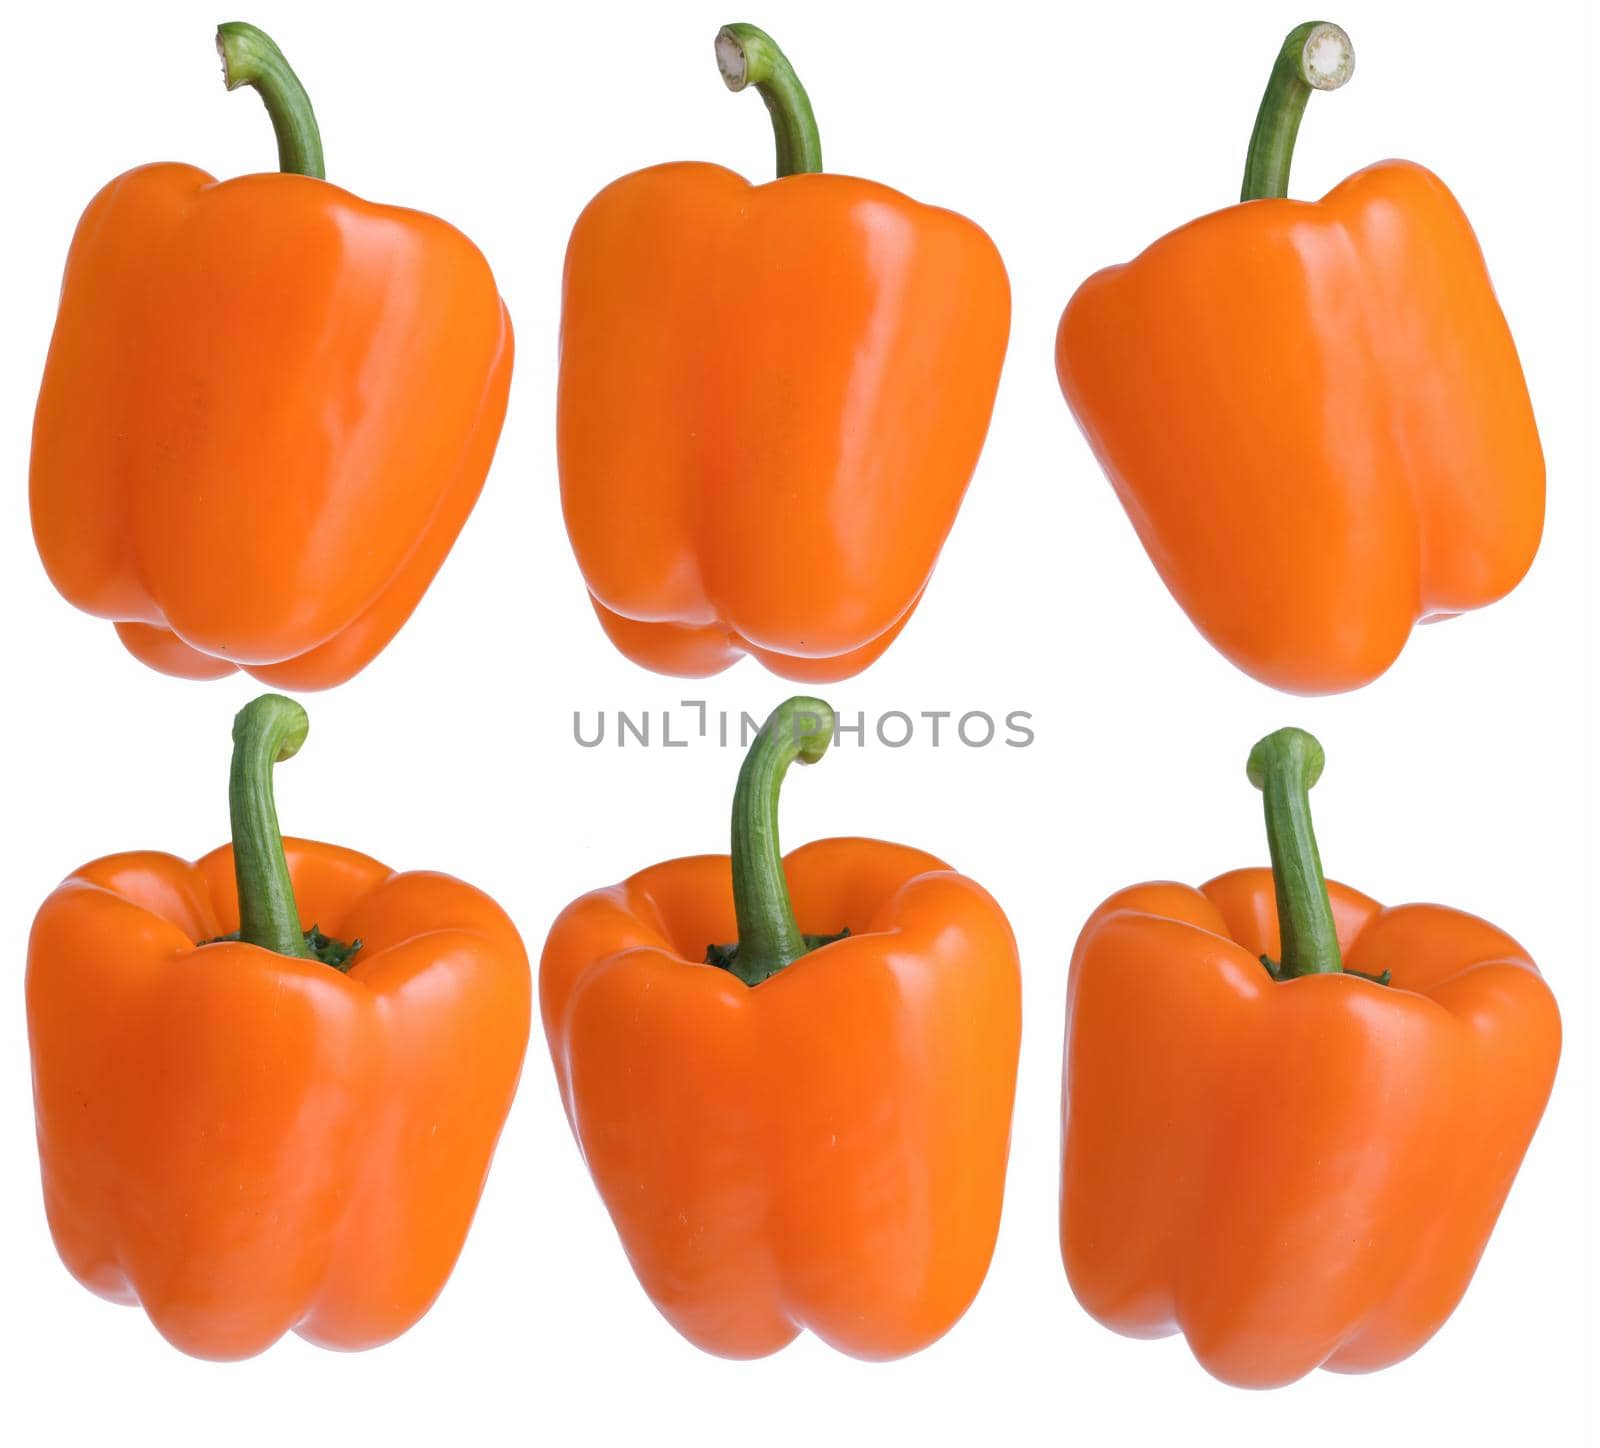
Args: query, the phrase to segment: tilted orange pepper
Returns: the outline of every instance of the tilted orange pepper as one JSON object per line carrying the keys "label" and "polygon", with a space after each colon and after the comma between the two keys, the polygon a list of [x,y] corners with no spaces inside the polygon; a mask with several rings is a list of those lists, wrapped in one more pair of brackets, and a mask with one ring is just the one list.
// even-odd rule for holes
{"label": "tilted orange pepper", "polygon": [[1289,34],[1264,97],[1251,145],[1241,205],[1200,218],[1159,240],[1134,261],[1099,272],[1080,287],[1062,315],[1055,355],[1064,394],[1165,584],[1202,634],[1240,669],[1276,688],[1314,695],[1366,685],[1394,663],[1416,622],[1444,618],[1493,602],[1515,587],[1533,561],[1543,526],[1545,464],[1518,357],[1469,223],[1443,182],[1416,164],[1388,160],[1355,174],[1315,205],[1285,199],[1294,140],[1310,90],[1340,86],[1354,67],[1348,39],[1336,26],[1312,22]]}
{"label": "tilted orange pepper", "polygon": [[317,689],[344,682],[381,652],[411,613],[455,540],[483,485],[506,408],[513,349],[510,323],[485,259],[465,236],[433,216],[365,202],[323,181],[322,148],[309,101],[277,47],[253,27],[232,22],[217,34],[228,85],[258,88],[277,132],[282,173],[217,181],[192,165],[150,164],[115,179],[91,202],[74,236],[35,418],[31,472],[32,526],[54,586],[81,610],[113,620],[124,645],[159,671],[201,680],[242,669],[279,688]]}
{"label": "tilted orange pepper", "polygon": [[806,1328],[858,1358],[893,1358],[922,1348],[950,1328],[974,1298],[990,1263],[1001,1208],[1020,1035],[1020,977],[1014,937],[998,905],[977,885],[922,851],[866,839],[824,839],[779,857],[777,795],[790,762],[815,763],[829,746],[836,719],[822,701],[796,697],[774,711],[747,754],[735,793],[731,854],[669,861],[575,901],[554,923],[541,960],[539,991],[544,1025],[569,1122],[642,1286],[669,1322],[699,1348],[737,1359],[772,1354]]}
{"label": "tilted orange pepper", "polygon": [[507,916],[477,889],[438,873],[398,873],[351,849],[279,838],[271,766],[296,752],[308,727],[300,705],[266,694],[238,715],[230,793],[234,842],[193,864],[154,851],[113,855],[76,870],[42,905],[29,942],[26,991],[40,1159],[49,1225],[66,1267],[90,1289],[119,1303],[141,1303],[160,1332],[183,1351],[213,1360],[250,1357],[291,1329],[320,1345],[351,1350],[386,1342],[413,1324],[434,1301],[459,1255],[518,1078],[530,1027],[531,979],[524,947]]}
{"label": "tilted orange pepper", "polygon": [[1251,1388],[1285,1384],[1320,1366],[1353,1373],[1383,1368],[1415,1352],[1438,1328],[1463,1296],[1548,1099],[1560,1051],[1560,1019],[1552,994],[1523,948],[1494,926],[1463,912],[1426,904],[1387,907],[1323,877],[1306,794],[1321,772],[1324,754],[1311,735],[1289,728],[1260,741],[1249,759],[1250,778],[1263,790],[1272,867],[1227,873],[1197,890],[1171,882],[1137,885],[1111,896],[1086,923],[1071,963],[1064,1076],[1061,1241],[1067,1275],[1078,1300],[1098,1321],[1135,1338],[1183,1332],[1203,1367],[1226,1382]]}
{"label": "tilted orange pepper", "polygon": [[572,232],[564,274],[557,449],[566,526],[596,612],[612,642],[633,661],[668,675],[709,676],[749,653],[784,678],[833,681],[864,670],[892,643],[921,597],[978,460],[994,400],[1009,328],[1009,282],[993,242],[972,222],[865,180],[821,172],[820,145],[809,101],[780,49],[755,26],[730,25],[717,36],[717,59],[729,88],[757,87],[776,126],[779,180],[757,187],[722,167],[691,162],[656,166],[616,180],[589,203]]}

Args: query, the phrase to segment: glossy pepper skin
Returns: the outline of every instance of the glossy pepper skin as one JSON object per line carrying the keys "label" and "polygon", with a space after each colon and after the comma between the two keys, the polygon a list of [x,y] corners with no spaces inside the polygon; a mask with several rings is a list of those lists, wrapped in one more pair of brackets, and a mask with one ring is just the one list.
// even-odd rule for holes
{"label": "glossy pepper skin", "polygon": [[1370,683],[1397,659],[1415,624],[1449,617],[1501,599],[1527,572],[1541,539],[1545,464],[1516,350],[1471,227],[1443,181],[1412,162],[1384,161],[1352,176],[1316,204],[1288,200],[1279,188],[1182,226],[1127,264],[1099,272],[1078,288],[1061,319],[1055,356],[1063,393],[1165,584],[1202,634],[1235,665],[1272,687],[1304,695],[1345,691]]}
{"label": "glossy pepper skin", "polygon": [[1272,870],[1240,869],[1196,888],[1158,881],[1117,892],[1092,915],[1077,942],[1070,974],[1063,1098],[1062,1256],[1078,1301],[1100,1322],[1134,1338],[1183,1332],[1202,1366],[1227,1383],[1260,1389],[1291,1382],[1319,1366],[1348,1373],[1380,1369],[1413,1353],[1437,1330],[1464,1294],[1546,1103],[1559,1057],[1560,1020],[1552,994],[1524,949],[1496,927],[1461,911],[1421,903],[1386,908],[1356,890],[1330,881],[1331,926],[1344,967],[1276,980],[1262,964],[1284,955]]}
{"label": "glossy pepper skin", "polygon": [[[848,1354],[875,1360],[915,1352],[947,1331],[971,1302],[989,1266],[1001,1208],[1020,1031],[1020,982],[1015,943],[1004,915],[982,888],[923,851],[867,839],[820,839],[778,861],[775,830],[768,839],[772,866],[792,894],[794,921],[810,933],[794,962],[749,982],[739,973],[760,932],[739,915],[729,856],[675,859],[575,901],[554,923],[540,966],[540,1006],[559,1086],[575,1136],[641,1285],[672,1326],[703,1350],[738,1359],[774,1353],[806,1327]],[[736,936],[739,955],[722,969],[706,945]],[[825,705],[801,699],[796,703],[833,727]]]}
{"label": "glossy pepper skin", "polygon": [[[320,157],[298,158],[315,172],[250,175],[220,182],[188,164],[150,164],[117,177],[89,204],[72,243],[35,418],[30,483],[34,535],[51,582],[76,607],[114,621],[123,644],[150,667],[186,678],[215,679],[241,669],[279,688],[320,689],[344,682],[378,655],[408,618],[452,545],[482,488],[506,409],[513,350],[510,322],[487,263],[467,237],[431,215],[365,202],[320,179]],[[235,35],[230,84],[261,84],[270,106],[288,104],[250,64],[260,56]]]}
{"label": "glossy pepper skin", "polygon": [[[212,1360],[250,1357],[291,1330],[322,1346],[358,1350],[388,1341],[416,1322],[441,1290],[463,1244],[519,1074],[530,1026],[531,978],[523,945],[507,916],[483,893],[440,873],[398,872],[350,849],[289,839],[285,853],[298,919],[360,946],[337,967],[312,952],[299,958],[225,936],[241,929],[234,846],[225,846],[193,864],[154,851],[114,855],[78,869],[43,903],[29,941],[26,992],[40,1159],[48,1221],[63,1263],[86,1287],[116,1302],[141,1304],[163,1336],[187,1353]],[[314,938],[332,961],[349,948]]]}
{"label": "glossy pepper skin", "polygon": [[[993,242],[972,222],[869,181],[822,172],[812,124],[807,151],[783,129],[804,96],[771,40],[749,27],[727,27],[717,49],[730,85],[758,84],[779,126],[779,180],[755,187],[723,167],[692,162],[655,166],[613,182],[586,207],[571,234],[564,273],[557,447],[566,527],[598,617],[616,647],[647,669],[688,677],[714,674],[749,653],[778,675],[804,681],[838,680],[868,667],[894,640],[922,595],[978,459],[994,401],[1009,328],[1009,282]],[[778,73],[790,88],[773,99]]]}

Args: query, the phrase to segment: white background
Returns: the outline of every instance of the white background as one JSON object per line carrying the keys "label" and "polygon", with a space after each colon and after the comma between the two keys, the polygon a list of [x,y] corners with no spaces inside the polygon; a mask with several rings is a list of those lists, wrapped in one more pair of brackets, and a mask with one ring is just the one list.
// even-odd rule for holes
{"label": "white background", "polygon": [[[211,46],[214,4],[23,6],[8,15],[1,108],[8,145],[0,378],[0,615],[8,621],[0,916],[11,980],[0,1015],[0,1317],[4,1432],[14,1443],[140,1438],[166,1443],[565,1442],[617,1436],[663,1443],[966,1442],[1579,1442],[1595,1363],[1596,954],[1593,941],[1594,395],[1595,170],[1583,4],[1340,4],[1360,60],[1347,90],[1311,101],[1292,191],[1313,198],[1369,160],[1404,155],[1438,170],[1473,218],[1521,351],[1549,459],[1549,527],[1533,573],[1507,602],[1418,634],[1391,673],[1356,695],[1301,702],[1256,685],[1209,650],[1165,593],[1061,402],[1051,362],[1054,325],[1074,284],[1192,216],[1232,201],[1265,70],[1302,6],[1268,3],[1001,7],[772,1],[745,16],[698,4],[356,6],[267,0],[253,13],[300,70],[322,120],[330,178],[362,195],[436,211],[472,235],[490,259],[517,324],[518,356],[509,419],[481,504],[414,620],[365,675],[309,700],[311,740],[279,779],[286,828],[472,880],[506,904],[536,957],[551,918],[571,897],[668,856],[723,848],[733,751],[574,745],[573,711],[673,709],[685,698],[762,715],[790,690],[749,661],[705,684],[649,676],[611,651],[593,620],[562,529],[552,453],[561,254],[572,219],[601,184],[644,163],[699,157],[770,175],[771,137],[758,99],[725,93],[711,58],[718,23],[751,18],[777,35],[811,90],[830,168],[873,177],[978,218],[1006,256],[1015,295],[1012,342],[987,451],[920,614],[870,674],[824,691],[841,711],[1031,710],[1033,748],[847,745],[790,784],[783,817],[787,844],[830,833],[871,833],[924,846],[986,884],[1008,909],[1022,946],[1026,1021],[1006,1213],[989,1282],[964,1321],[918,1358],[860,1365],[808,1339],[759,1364],[712,1360],[680,1341],[638,1290],[568,1134],[537,1022],[521,1089],[460,1266],[431,1314],[396,1344],[353,1357],[288,1340],[254,1361],[223,1367],[183,1359],[134,1311],[96,1300],[60,1267],[42,1219],[20,984],[29,919],[58,878],[88,857],[139,846],[197,855],[223,839],[229,722],[250,683],[185,684],[146,671],[50,590],[30,542],[25,504],[30,422],[63,256],[80,208],[116,172],[152,159],[190,160],[222,176],[272,166],[276,152],[258,101],[223,92]],[[1227,1390],[1197,1369],[1181,1340],[1129,1342],[1092,1323],[1068,1293],[1056,1247],[1058,1083],[1066,962],[1082,919],[1114,887],[1157,876],[1196,881],[1266,855],[1243,759],[1256,737],[1291,720],[1320,734],[1330,761],[1314,800],[1328,870],[1384,900],[1433,899],[1478,911],[1525,941],[1560,999],[1568,1037],[1553,1100],[1465,1303],[1418,1357],[1374,1377],[1324,1375],[1267,1395]]]}

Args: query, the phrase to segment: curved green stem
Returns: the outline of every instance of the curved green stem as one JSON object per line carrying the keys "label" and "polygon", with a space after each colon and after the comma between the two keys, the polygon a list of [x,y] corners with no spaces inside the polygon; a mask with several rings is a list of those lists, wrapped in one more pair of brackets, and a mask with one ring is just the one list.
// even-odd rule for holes
{"label": "curved green stem", "polygon": [[735,92],[754,84],[770,113],[775,136],[777,174],[779,178],[801,173],[819,172],[823,169],[820,139],[810,101],[787,57],[770,36],[754,25],[737,23],[722,27],[715,40],[717,66],[728,89]]}
{"label": "curved green stem", "polygon": [[238,712],[233,725],[234,746],[229,784],[229,806],[240,914],[239,939],[286,956],[310,958],[294,895],[275,808],[272,774],[274,765],[295,756],[306,738],[309,725],[304,707],[284,696],[269,694],[258,698]]}
{"label": "curved green stem", "polygon": [[305,741],[309,725],[304,707],[282,695],[268,694],[255,699],[238,713],[233,724],[233,751],[229,782],[229,806],[240,922],[239,932],[224,939],[237,940],[293,958],[314,959],[345,972],[361,943],[346,944],[323,935],[315,925],[303,931],[278,823],[273,790],[273,767],[295,755]]}
{"label": "curved green stem", "polygon": [[1288,34],[1278,54],[1259,108],[1248,151],[1240,200],[1287,196],[1294,149],[1301,120],[1313,89],[1331,91],[1342,87],[1352,76],[1355,62],[1354,49],[1347,34],[1337,24],[1315,21],[1302,24]]}
{"label": "curved green stem", "polygon": [[309,96],[278,47],[264,32],[245,22],[226,22],[218,26],[216,42],[228,91],[245,85],[255,88],[263,100],[277,138],[280,171],[324,179],[325,171],[320,134]]}
{"label": "curved green stem", "polygon": [[1342,971],[1340,949],[1311,819],[1309,792],[1322,773],[1325,757],[1320,743],[1306,731],[1293,727],[1281,729],[1259,741],[1250,752],[1246,770],[1252,783],[1262,791],[1281,940],[1281,964],[1264,961],[1276,979]]}
{"label": "curved green stem", "polygon": [[738,944],[709,947],[706,962],[730,971],[747,985],[756,986],[814,948],[842,936],[806,936],[801,932],[794,915],[784,872],[778,832],[778,804],[783,781],[790,763],[813,764],[823,756],[832,741],[836,719],[829,705],[815,698],[796,696],[781,704],[766,721],[746,755],[738,779],[733,803],[731,861]]}

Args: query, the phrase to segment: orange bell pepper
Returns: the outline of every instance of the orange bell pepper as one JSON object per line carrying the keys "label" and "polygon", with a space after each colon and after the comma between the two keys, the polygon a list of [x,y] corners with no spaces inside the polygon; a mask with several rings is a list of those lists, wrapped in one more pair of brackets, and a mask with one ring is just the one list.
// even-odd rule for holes
{"label": "orange bell pepper", "polygon": [[398,873],[352,850],[278,837],[271,765],[296,753],[308,726],[299,704],[267,694],[238,715],[230,796],[234,842],[193,864],[151,851],[112,855],[77,870],[42,905],[29,942],[26,993],[41,1168],[49,1224],[62,1261],[85,1286],[117,1303],[141,1303],[160,1332],[183,1351],[213,1360],[253,1356],[290,1329],[319,1345],[353,1350],[386,1342],[417,1321],[438,1294],[460,1253],[519,1074],[530,1027],[531,981],[525,950],[510,920],[487,896],[443,874]]}
{"label": "orange bell pepper", "polygon": [[1141,884],[1115,894],[1092,915],[1078,941],[1070,973],[1064,1079],[1061,1244],[1069,1283],[1084,1308],[1109,1327],[1136,1338],[1183,1332],[1202,1366],[1225,1382],[1252,1388],[1285,1384],[1320,1366],[1351,1373],[1383,1368],[1415,1352],[1438,1328],[1463,1296],[1547,1101],[1560,1052],[1560,1019],[1552,994],[1523,948],[1494,926],[1462,912],[1424,903],[1385,908],[1357,891],[1323,879],[1306,793],[1322,771],[1323,753],[1311,735],[1289,728],[1260,741],[1249,759],[1250,778],[1263,790],[1272,867],[1227,873],[1198,890],[1174,883]]}
{"label": "orange bell pepper", "polygon": [[1515,587],[1533,561],[1544,521],[1544,465],[1534,416],[1515,349],[1470,225],[1443,182],[1416,164],[1389,160],[1355,174],[1315,205],[1285,199],[1293,144],[1310,89],[1339,87],[1354,67],[1348,39],[1336,26],[1312,22],[1288,36],[1263,100],[1249,154],[1241,205],[1203,217],[1162,238],[1131,263],[1099,272],[1080,287],[1062,315],[1055,354],[1064,395],[1166,585],[1201,633],[1244,672],[1279,689],[1315,695],[1366,685],[1396,660],[1415,625],[1492,603]]}
{"label": "orange bell pepper", "polygon": [[114,621],[123,644],[149,667],[187,678],[219,678],[240,668],[280,688],[317,689],[343,682],[372,660],[404,624],[448,552],[482,488],[506,407],[512,356],[511,326],[485,259],[462,234],[430,215],[364,202],[323,181],[322,148],[309,101],[279,50],[255,28],[233,22],[217,34],[228,86],[256,86],[276,128],[283,173],[218,181],[192,165],[145,165],[114,180],[88,206],[73,240],[35,418],[30,486],[35,539],[52,583],[76,607]]}
{"label": "orange bell pepper", "polygon": [[589,203],[572,231],[564,272],[557,453],[566,526],[598,618],[614,644],[632,660],[661,673],[698,677],[722,671],[747,652],[780,676],[814,682],[837,680],[866,669],[895,639],[922,595],[976,465],[992,410],[1009,328],[1009,282],[993,242],[972,222],[865,180],[824,173],[811,105],[781,50],[755,26],[732,25],[717,36],[717,61],[731,90],[753,85],[765,98],[777,132],[778,181],[756,187],[722,167],[691,162],[656,166],[616,180]]}
{"label": "orange bell pepper", "polygon": [[836,720],[824,702],[796,697],[775,710],[746,756],[734,800],[732,855],[671,860],[576,901],[554,923],[540,964],[540,1010],[570,1125],[641,1284],[670,1324],[701,1349],[736,1359],[772,1354],[808,1327],[835,1347],[861,1358],[891,1358],[918,1350],[949,1330],[973,1299],[989,1267],[1001,1208],[1020,1035],[1020,977],[1014,937],[998,905],[976,884],[920,850],[864,839],[824,839],[779,857],[777,795],[790,762],[815,763],[829,746]]}

